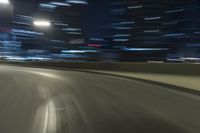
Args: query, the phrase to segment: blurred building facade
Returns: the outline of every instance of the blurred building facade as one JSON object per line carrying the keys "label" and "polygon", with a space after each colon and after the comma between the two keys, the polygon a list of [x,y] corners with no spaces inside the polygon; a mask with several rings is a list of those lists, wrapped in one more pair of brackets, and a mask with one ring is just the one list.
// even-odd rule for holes
{"label": "blurred building facade", "polygon": [[[27,4],[18,2],[5,5],[0,4],[0,37],[1,57],[5,58],[38,60],[42,59],[46,60],[51,59],[75,60],[116,61],[173,61],[196,60],[200,60],[200,0],[169,0],[165,1],[159,0],[110,0],[108,7],[111,22],[108,24],[95,27],[96,28],[99,36],[88,37],[87,33],[85,20],[86,14],[90,5],[86,0],[66,0],[64,1],[53,1],[39,2],[33,6],[27,2]],[[49,21],[51,25],[45,28],[36,26],[33,23],[38,20],[44,20]],[[96,20],[93,20],[94,25],[96,24]],[[13,11],[12,5],[15,6]]]}
{"label": "blurred building facade", "polygon": [[[66,53],[67,50],[77,50],[81,49],[81,45],[85,43],[85,36],[83,22],[85,14],[87,10],[88,4],[86,1],[80,1],[67,1],[63,2],[57,1],[51,1],[42,3],[38,3],[38,6],[34,10],[34,12],[28,9],[32,5],[22,8],[16,8],[12,24],[12,33],[15,37],[17,41],[21,42],[22,46],[22,52],[24,57],[28,57],[31,59],[60,59],[75,58],[79,57],[73,53]],[[52,24],[48,27],[38,27],[34,25],[34,21],[38,20],[45,20],[50,22]]]}
{"label": "blurred building facade", "polygon": [[110,3],[110,11],[112,18],[111,30],[113,34],[111,37],[112,39],[111,44],[113,44],[113,48],[122,50],[121,58],[128,61],[134,61],[139,60],[143,61],[148,60],[161,60],[163,61],[171,57],[175,56],[176,58],[177,54],[184,56],[199,57],[200,29],[200,0],[169,0],[165,1],[161,0],[115,0]]}
{"label": "blurred building facade", "polygon": [[13,12],[13,7],[11,3],[0,3],[0,57],[1,59],[5,59],[10,58],[14,56],[20,56],[21,47],[21,43],[16,41],[15,36],[12,35],[12,30]]}

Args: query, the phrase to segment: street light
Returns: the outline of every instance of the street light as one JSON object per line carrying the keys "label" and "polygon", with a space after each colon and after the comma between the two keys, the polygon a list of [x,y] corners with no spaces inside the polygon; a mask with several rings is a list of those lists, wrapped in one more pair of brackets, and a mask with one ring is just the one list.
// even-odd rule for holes
{"label": "street light", "polygon": [[11,2],[8,0],[0,0],[0,4],[9,4]]}
{"label": "street light", "polygon": [[38,27],[45,28],[52,26],[51,25],[50,21],[46,20],[37,20],[33,22],[34,25]]}

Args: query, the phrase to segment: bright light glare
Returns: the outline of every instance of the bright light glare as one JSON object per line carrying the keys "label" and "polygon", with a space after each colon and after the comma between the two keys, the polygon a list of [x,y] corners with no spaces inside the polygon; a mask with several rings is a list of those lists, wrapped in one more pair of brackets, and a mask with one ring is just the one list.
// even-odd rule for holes
{"label": "bright light glare", "polygon": [[49,21],[41,20],[37,20],[39,21],[34,21],[34,25],[36,26],[43,27],[47,27],[51,26],[51,23]]}
{"label": "bright light glare", "polygon": [[0,0],[0,4],[9,4],[10,3],[9,0]]}

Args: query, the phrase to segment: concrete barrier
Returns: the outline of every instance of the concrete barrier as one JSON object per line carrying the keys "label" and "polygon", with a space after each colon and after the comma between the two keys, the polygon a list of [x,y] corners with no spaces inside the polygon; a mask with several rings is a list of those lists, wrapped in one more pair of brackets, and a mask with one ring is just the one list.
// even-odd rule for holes
{"label": "concrete barrier", "polygon": [[81,69],[86,69],[99,70],[114,71],[133,72],[149,73],[166,74],[185,75],[194,75],[199,76],[200,74],[200,64],[187,64],[179,63],[181,64],[165,63],[125,63],[119,62],[111,63],[91,62],[87,63],[83,62],[6,62],[10,64],[23,65],[29,66],[46,67],[64,68]]}
{"label": "concrete barrier", "polygon": [[[181,64],[159,63],[122,63],[118,62],[114,63],[104,63],[96,62],[92,63],[74,62],[7,62],[10,66],[11,64],[21,66],[40,67],[58,69],[63,69],[67,68],[74,69],[80,71],[104,74],[123,77],[130,78],[136,80],[136,79],[161,85],[170,86],[169,88],[173,88],[179,90],[191,93],[200,95],[200,65],[198,64]],[[5,61],[1,63],[6,64]]]}

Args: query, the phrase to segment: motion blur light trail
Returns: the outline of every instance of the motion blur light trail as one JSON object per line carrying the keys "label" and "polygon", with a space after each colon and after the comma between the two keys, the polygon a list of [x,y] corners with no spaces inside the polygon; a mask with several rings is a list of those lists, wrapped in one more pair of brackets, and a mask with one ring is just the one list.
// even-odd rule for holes
{"label": "motion blur light trail", "polygon": [[[48,58],[52,60],[69,61],[116,61],[129,62],[133,61],[146,62],[152,61],[173,62],[183,62],[198,63],[200,60],[194,60],[200,58],[200,49],[199,45],[200,39],[199,32],[200,0],[169,0],[165,1],[161,0],[152,0],[148,2],[145,0],[140,1],[136,0],[94,0],[65,0],[61,1],[55,0],[45,1],[39,0],[35,1],[31,0],[19,0],[0,0],[0,53],[1,60],[16,61],[22,61],[17,59],[18,57],[26,59],[25,61],[34,61],[34,55],[38,59]],[[76,51],[93,50],[97,52],[92,52],[65,54],[61,51]],[[18,42],[18,46],[11,42]],[[8,57],[17,57],[17,58],[6,58]],[[192,60],[182,60],[183,58]]]}

